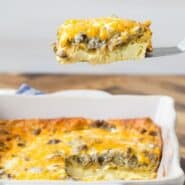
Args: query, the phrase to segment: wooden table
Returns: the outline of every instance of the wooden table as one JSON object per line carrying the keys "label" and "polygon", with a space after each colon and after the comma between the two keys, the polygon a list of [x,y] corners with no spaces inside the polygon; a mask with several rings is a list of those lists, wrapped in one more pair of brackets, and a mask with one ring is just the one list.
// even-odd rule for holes
{"label": "wooden table", "polygon": [[17,88],[23,83],[27,83],[34,87],[39,89],[45,92],[51,92],[60,90],[73,89],[96,89],[103,90],[109,92],[113,94],[156,94],[172,96],[175,100],[176,104],[177,116],[177,121],[178,123],[177,128],[177,132],[181,147],[181,161],[183,169],[185,170],[185,76],[100,76],[78,75],[16,75],[0,74],[0,88]]}

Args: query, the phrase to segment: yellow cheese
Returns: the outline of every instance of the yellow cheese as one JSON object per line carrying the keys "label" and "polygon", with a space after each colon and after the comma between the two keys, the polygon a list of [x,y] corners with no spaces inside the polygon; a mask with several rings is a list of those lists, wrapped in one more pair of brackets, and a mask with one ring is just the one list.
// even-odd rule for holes
{"label": "yellow cheese", "polygon": [[0,179],[8,178],[22,180],[32,180],[37,179],[50,180],[67,179],[71,177],[78,180],[90,181],[95,180],[126,179],[147,179],[155,178],[160,161],[162,149],[162,144],[160,130],[151,120],[147,119],[125,120],[119,120],[97,121],[81,118],[63,118],[65,119],[37,120],[24,120],[0,121],[0,173]]}

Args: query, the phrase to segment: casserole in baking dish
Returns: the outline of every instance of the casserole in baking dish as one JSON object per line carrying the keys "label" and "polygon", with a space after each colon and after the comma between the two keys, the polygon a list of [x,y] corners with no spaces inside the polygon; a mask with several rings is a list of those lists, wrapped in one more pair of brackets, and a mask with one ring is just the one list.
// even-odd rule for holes
{"label": "casserole in baking dish", "polygon": [[[49,185],[53,184],[58,185],[73,185],[71,184],[80,185],[103,185],[107,184],[122,185],[175,185],[182,185],[184,181],[184,174],[180,166],[179,159],[179,147],[175,131],[175,116],[174,103],[172,98],[164,96],[148,96],[110,95],[104,92],[86,91],[71,91],[63,93],[59,93],[50,95],[30,96],[26,95],[0,95],[0,120],[17,120],[37,118],[47,119],[61,117],[75,117],[79,116],[92,119],[93,120],[110,120],[113,118],[123,118],[128,119],[150,117],[160,129],[163,143],[162,150],[162,156],[159,167],[157,171],[157,177],[149,180],[108,180],[92,182],[88,181],[89,182],[70,180],[25,180],[3,179],[0,180],[0,185]],[[36,149],[40,151],[40,148]]]}

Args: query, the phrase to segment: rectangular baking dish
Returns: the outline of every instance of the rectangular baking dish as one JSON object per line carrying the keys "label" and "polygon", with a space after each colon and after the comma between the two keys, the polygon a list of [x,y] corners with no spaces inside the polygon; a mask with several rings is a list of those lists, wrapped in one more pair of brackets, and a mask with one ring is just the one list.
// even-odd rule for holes
{"label": "rectangular baking dish", "polygon": [[158,172],[158,176],[156,180],[138,181],[134,180],[130,181],[117,181],[95,182],[60,181],[26,181],[4,180],[0,180],[0,185],[74,185],[105,185],[103,184],[112,185],[183,185],[184,179],[184,174],[179,162],[179,147],[175,131],[175,122],[176,114],[174,108],[174,102],[172,98],[165,96],[144,96],[122,95],[111,95],[107,93],[99,91],[67,91],[69,92],[58,93],[47,95],[34,96],[9,94],[10,95],[0,95],[0,119],[9,119],[32,118],[46,118],[69,117],[81,116],[84,117],[98,119],[121,118],[132,118],[149,117],[161,127],[163,140],[163,154],[161,163]]}

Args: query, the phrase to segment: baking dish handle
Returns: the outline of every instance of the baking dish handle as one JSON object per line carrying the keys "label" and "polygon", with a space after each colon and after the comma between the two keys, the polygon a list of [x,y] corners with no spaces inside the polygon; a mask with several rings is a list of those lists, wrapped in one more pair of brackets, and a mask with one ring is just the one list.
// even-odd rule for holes
{"label": "baking dish handle", "polygon": [[[99,90],[90,90],[85,89],[81,90],[69,90],[59,91],[52,93],[48,94],[51,95],[55,95],[59,96],[57,95],[68,97],[85,97],[83,96],[88,97],[98,97],[107,96],[111,96],[111,94],[107,92]],[[0,89],[0,95],[15,95],[16,91],[15,89]],[[44,93],[43,95],[45,95]],[[48,95],[47,93],[46,95]]]}
{"label": "baking dish handle", "polygon": [[0,95],[13,95],[17,92],[16,91],[15,89],[6,89],[2,88],[4,89],[0,89]]}
{"label": "baking dish handle", "polygon": [[53,93],[49,94],[52,95],[62,96],[69,97],[102,97],[102,96],[104,97],[111,96],[111,94],[107,92],[99,90],[88,90],[84,89],[86,90],[68,90],[60,91]]}

